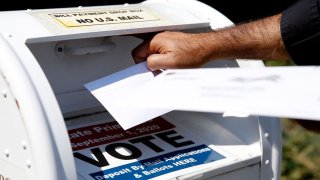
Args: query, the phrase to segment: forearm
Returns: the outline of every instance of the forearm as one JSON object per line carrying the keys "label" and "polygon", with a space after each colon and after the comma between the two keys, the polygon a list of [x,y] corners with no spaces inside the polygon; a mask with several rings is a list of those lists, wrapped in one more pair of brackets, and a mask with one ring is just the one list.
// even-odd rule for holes
{"label": "forearm", "polygon": [[281,37],[280,26],[280,22],[281,14],[259,20],[239,25],[232,27],[219,30],[212,32],[194,35],[198,37],[199,44],[206,60],[225,59],[243,58],[244,59],[261,59],[268,60],[272,59],[277,60],[289,60],[290,56],[286,50]]}
{"label": "forearm", "polygon": [[145,41],[133,50],[133,56],[136,62],[147,59],[149,68],[153,70],[173,68],[189,68],[200,67],[210,60],[225,59],[262,59],[266,60],[270,59],[279,60],[289,60],[290,58],[286,50],[281,37],[280,26],[280,22],[281,14],[256,21],[205,33],[193,34],[177,32],[163,32],[156,35],[152,38]]}

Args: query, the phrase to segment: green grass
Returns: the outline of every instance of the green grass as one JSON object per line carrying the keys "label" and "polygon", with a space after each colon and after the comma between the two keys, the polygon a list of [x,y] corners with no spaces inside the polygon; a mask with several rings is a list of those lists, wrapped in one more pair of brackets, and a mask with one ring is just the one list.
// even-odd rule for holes
{"label": "green grass", "polygon": [[306,130],[298,124],[293,121],[287,120],[282,120],[282,129],[283,127],[282,136],[282,154],[281,177],[282,180],[320,180],[320,133],[316,133]]}

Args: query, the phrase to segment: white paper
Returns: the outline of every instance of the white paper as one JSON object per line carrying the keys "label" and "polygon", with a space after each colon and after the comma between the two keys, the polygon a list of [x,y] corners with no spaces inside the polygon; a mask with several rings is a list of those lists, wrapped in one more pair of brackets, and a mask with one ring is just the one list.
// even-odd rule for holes
{"label": "white paper", "polygon": [[155,78],[155,74],[147,68],[146,61],[118,72],[84,85],[100,102],[125,130],[132,127],[159,116],[171,111],[171,109],[163,108],[165,109],[160,108],[154,109],[146,106],[142,107],[137,107],[133,104],[132,106],[123,107],[115,103],[118,101],[125,101],[124,97],[127,95],[131,95],[134,96],[138,94],[131,94],[134,93],[140,93],[132,90],[138,87]]}
{"label": "white paper", "polygon": [[257,115],[305,119],[320,120],[320,67],[312,67],[272,67],[255,69],[245,68],[223,68],[199,69],[177,70],[168,70],[158,76],[152,81],[136,89],[135,91],[141,93],[137,96],[129,95],[125,97],[126,101],[118,101],[119,105],[126,106],[131,106],[134,104],[141,107],[164,108],[192,111],[213,112],[219,112],[228,114]]}

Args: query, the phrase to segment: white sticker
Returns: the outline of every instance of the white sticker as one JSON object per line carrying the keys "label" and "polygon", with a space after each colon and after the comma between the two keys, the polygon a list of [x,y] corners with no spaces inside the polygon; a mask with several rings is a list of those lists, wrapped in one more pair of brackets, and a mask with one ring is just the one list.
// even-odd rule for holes
{"label": "white sticker", "polygon": [[64,26],[68,28],[77,27],[90,26],[110,24],[132,23],[136,22],[156,21],[161,20],[157,17],[156,17],[145,10],[140,8],[132,8],[130,9],[115,9],[90,11],[72,12],[50,13],[49,16],[53,18],[59,22]]}

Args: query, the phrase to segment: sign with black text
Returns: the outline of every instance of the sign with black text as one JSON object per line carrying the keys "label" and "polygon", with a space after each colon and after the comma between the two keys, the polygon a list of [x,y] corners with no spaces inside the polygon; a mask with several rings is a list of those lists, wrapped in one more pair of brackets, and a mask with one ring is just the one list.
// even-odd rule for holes
{"label": "sign with black text", "polygon": [[135,22],[156,21],[161,19],[151,14],[144,9],[140,8],[129,8],[125,9],[113,9],[89,11],[62,12],[56,13],[49,13],[48,15],[56,20],[68,28],[72,27],[93,26],[98,25],[113,24],[130,23]]}
{"label": "sign with black text", "polygon": [[202,169],[206,164],[226,159],[226,155],[216,151],[209,143],[193,134],[175,126],[162,118],[158,118],[135,127],[124,131],[116,121],[112,121],[105,123],[68,130],[74,154],[77,170],[79,174],[87,179],[103,180],[108,179],[157,179],[172,178],[191,173]]}

